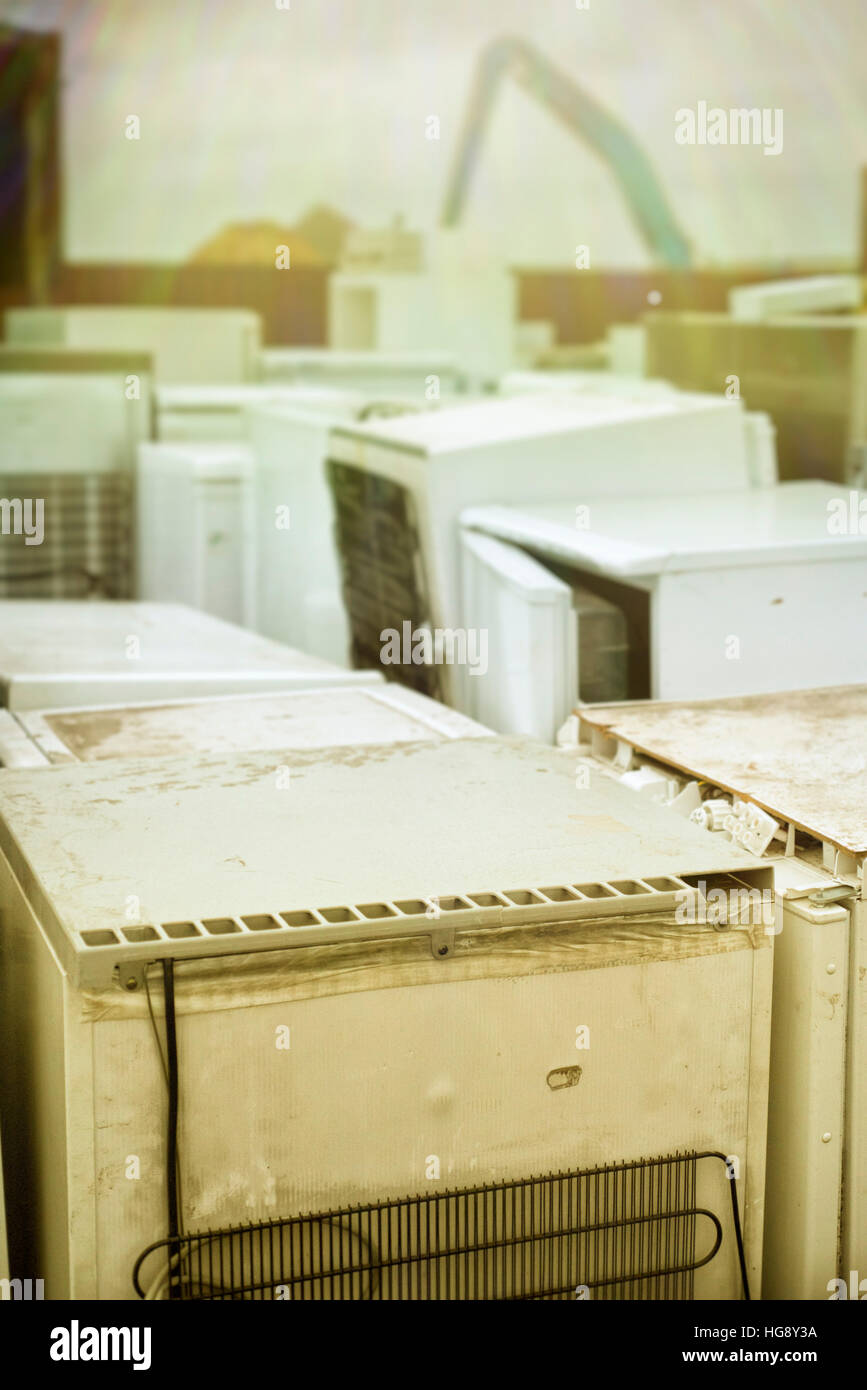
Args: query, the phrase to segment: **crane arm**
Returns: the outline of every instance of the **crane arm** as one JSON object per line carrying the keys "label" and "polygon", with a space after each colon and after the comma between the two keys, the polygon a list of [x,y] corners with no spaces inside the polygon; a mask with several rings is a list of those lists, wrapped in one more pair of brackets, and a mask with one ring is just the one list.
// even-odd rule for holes
{"label": "crane arm", "polygon": [[648,157],[626,127],[576,85],[573,80],[523,39],[506,37],[495,41],[483,51],[478,66],[464,125],[441,216],[443,226],[454,226],[459,221],[501,78],[508,73],[561,120],[574,135],[585,140],[614,173],[644,240],[665,264],[674,267],[687,267],[691,260],[689,243],[678,225]]}

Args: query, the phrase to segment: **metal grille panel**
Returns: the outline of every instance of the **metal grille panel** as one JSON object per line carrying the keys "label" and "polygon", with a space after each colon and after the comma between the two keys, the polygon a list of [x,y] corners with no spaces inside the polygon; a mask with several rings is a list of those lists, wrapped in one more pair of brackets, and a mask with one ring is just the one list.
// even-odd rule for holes
{"label": "metal grille panel", "polygon": [[133,486],[130,473],[118,471],[92,474],[0,474],[0,496],[7,498],[32,498],[37,495],[44,502],[44,539],[40,545],[26,545],[24,535],[0,536],[0,598],[82,598],[93,596],[122,599],[132,596]]}
{"label": "metal grille panel", "polygon": [[[353,665],[362,668],[379,668],[381,656],[381,632],[388,628],[402,633],[404,622],[410,622],[412,631],[432,627],[429,596],[422,560],[420,541],[410,491],[391,480],[334,460],[327,460],[326,469],[334,505],[336,533],[342,573],[344,602],[350,625]],[[437,699],[441,695],[439,674],[435,665],[395,664],[388,667],[388,677]]]}
{"label": "metal grille panel", "polygon": [[[704,1161],[726,1161],[721,1153],[681,1155],[337,1210],[301,1217],[183,1235],[151,1245],[136,1262],[133,1278],[138,1295],[193,1300],[498,1300],[503,1299],[688,1300],[694,1296],[694,1271],[713,1260],[723,1243],[723,1220],[697,1202],[697,1166]],[[735,1185],[731,1182],[732,1222],[744,1271]]]}

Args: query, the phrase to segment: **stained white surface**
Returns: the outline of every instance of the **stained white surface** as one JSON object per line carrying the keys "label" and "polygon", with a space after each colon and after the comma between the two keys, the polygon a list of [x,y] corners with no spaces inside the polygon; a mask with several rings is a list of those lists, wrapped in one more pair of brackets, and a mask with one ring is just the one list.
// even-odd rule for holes
{"label": "stained white surface", "polygon": [[223,753],[246,749],[303,749],[419,741],[427,739],[486,736],[489,731],[453,710],[403,686],[397,684],[346,689],[342,688],[246,696],[219,696],[195,701],[103,706],[86,709],[23,712],[16,720],[7,710],[0,710],[0,749],[12,746],[23,766],[29,749],[31,763],[71,761],[89,762],[128,757],[170,757],[194,752]]}
{"label": "stained white surface", "polygon": [[40,880],[64,931],[116,926],[128,895],[139,897],[142,920],[164,921],[535,887],[651,875],[756,867],[754,858],[639,798],[615,782],[597,777],[588,788],[576,788],[573,757],[532,742],[478,739],[296,754],[289,786],[278,785],[279,754],[265,751],[126,761],[4,774],[0,781],[0,817]]}
{"label": "stained white surface", "polygon": [[820,839],[826,839],[855,854],[867,853],[867,684],[820,688],[728,699],[668,702],[633,702],[610,706],[593,706],[581,711],[583,719],[630,743],[648,755],[756,802],[776,818],[793,821]]}

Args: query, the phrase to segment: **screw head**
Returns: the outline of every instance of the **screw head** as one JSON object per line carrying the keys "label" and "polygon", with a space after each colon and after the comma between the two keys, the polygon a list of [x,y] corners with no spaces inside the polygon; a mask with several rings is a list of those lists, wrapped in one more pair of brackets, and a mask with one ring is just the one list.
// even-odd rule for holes
{"label": "screw head", "polygon": [[126,979],[124,983],[124,988],[129,991],[135,991],[138,987],[138,981],[136,977],[131,976]]}
{"label": "screw head", "polygon": [[822,1136],[822,1142],[827,1144],[831,1141],[832,1137],[831,1132],[825,1132]]}
{"label": "screw head", "polygon": [[445,944],[438,947],[437,954],[442,957],[448,955],[449,951],[449,947]]}
{"label": "screw head", "polygon": [[836,963],[831,962],[826,965],[826,974],[833,975],[836,971]]}

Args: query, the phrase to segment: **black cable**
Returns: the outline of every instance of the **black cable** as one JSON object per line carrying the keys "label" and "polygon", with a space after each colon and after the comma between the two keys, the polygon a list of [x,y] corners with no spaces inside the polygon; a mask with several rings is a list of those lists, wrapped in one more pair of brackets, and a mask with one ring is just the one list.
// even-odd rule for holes
{"label": "black cable", "polygon": [[[168,1090],[168,1073],[166,1061],[153,1007],[149,984],[149,973],[150,965],[146,965],[144,972],[144,982],[148,1011],[164,1081]],[[182,1160],[178,1143],[176,1147],[177,1157],[176,1167],[179,1217],[178,1232],[180,1236],[184,1236],[183,1201],[183,1191],[181,1177],[181,1168]]]}
{"label": "black cable", "polygon": [[733,1219],[737,1249],[743,1285],[745,1301],[751,1301],[751,1295],[745,1258],[745,1254],[740,1222],[739,1209],[735,1179],[732,1176],[729,1180],[730,1184]]}
{"label": "black cable", "polygon": [[171,958],[163,960],[164,999],[166,1043],[166,1064],[168,1084],[167,1159],[167,1188],[169,1237],[171,1242],[169,1250],[170,1268],[176,1271],[170,1280],[169,1299],[177,1297],[177,1276],[179,1253],[179,1212],[177,1168],[179,1081],[173,967]]}
{"label": "black cable", "polygon": [[736,1180],[729,1166],[730,1160],[726,1155],[718,1151],[696,1154],[697,1158],[714,1156],[720,1159],[726,1168],[730,1191],[734,1231],[745,1301],[752,1301],[750,1291],[740,1219]]}

